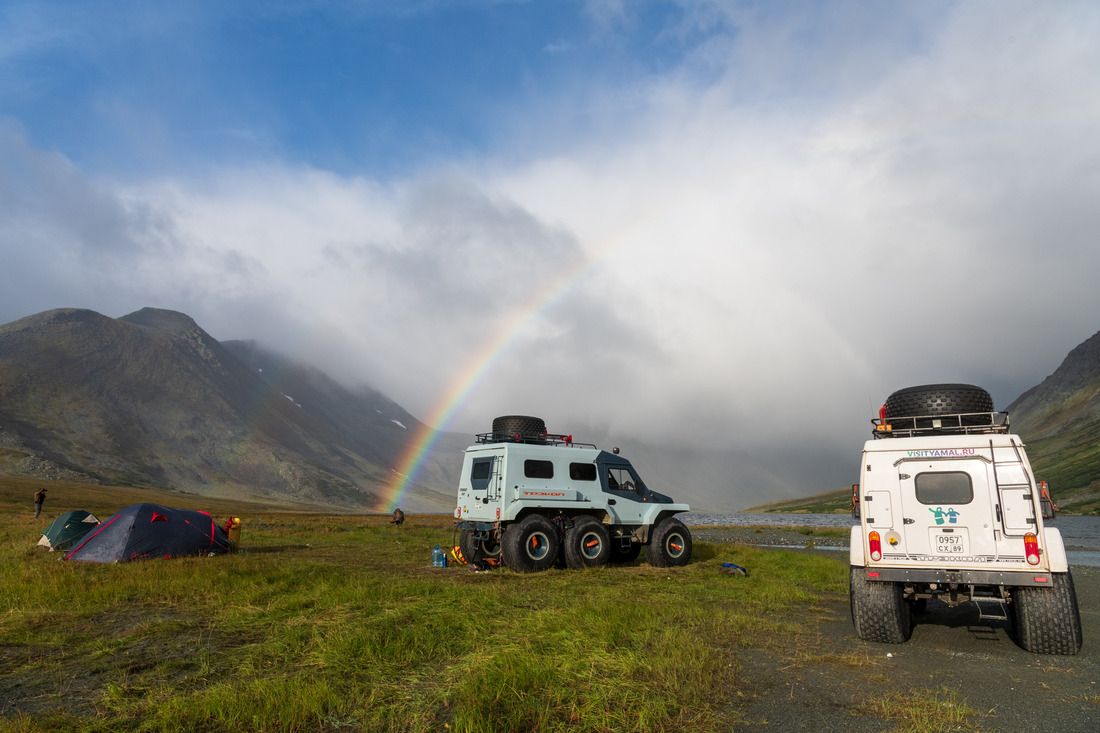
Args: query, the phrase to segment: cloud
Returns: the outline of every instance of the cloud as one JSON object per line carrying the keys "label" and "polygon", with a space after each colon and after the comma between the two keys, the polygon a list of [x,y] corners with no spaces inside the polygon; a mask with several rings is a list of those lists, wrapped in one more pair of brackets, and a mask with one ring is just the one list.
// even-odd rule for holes
{"label": "cloud", "polygon": [[[38,149],[10,125],[0,132],[1,246],[13,255],[0,305],[8,320],[59,305],[85,305],[116,316],[147,305],[185,310],[218,338],[257,338],[313,361],[347,382],[367,381],[424,419],[450,399],[458,407],[452,429],[475,433],[495,414],[534,413],[563,430],[580,423],[621,426],[639,440],[691,442],[740,450],[855,450],[877,408],[892,390],[912,384],[959,380],[987,385],[1001,408],[1055,368],[1067,351],[1098,329],[1098,222],[1100,87],[1096,13],[1089,4],[992,6],[972,3],[907,5],[896,15],[842,2],[794,16],[761,6],[692,3],[664,30],[692,46],[679,65],[613,86],[577,82],[512,113],[489,153],[440,162],[384,180],[281,160],[121,182],[93,179],[62,154]],[[592,4],[602,33],[640,27],[627,3]],[[836,475],[821,489],[849,481]]]}

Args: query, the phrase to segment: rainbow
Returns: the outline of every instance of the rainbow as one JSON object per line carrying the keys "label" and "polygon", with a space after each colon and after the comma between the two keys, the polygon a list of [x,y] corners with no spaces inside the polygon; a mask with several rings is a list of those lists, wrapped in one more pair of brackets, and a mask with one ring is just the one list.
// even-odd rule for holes
{"label": "rainbow", "polygon": [[567,269],[515,311],[513,315],[481,346],[456,374],[406,447],[391,478],[376,506],[376,511],[390,513],[397,507],[407,491],[417,480],[425,460],[460,408],[498,361],[509,351],[518,336],[531,321],[550,309],[587,276],[605,262],[628,238],[622,235],[596,254],[580,260],[576,265]]}

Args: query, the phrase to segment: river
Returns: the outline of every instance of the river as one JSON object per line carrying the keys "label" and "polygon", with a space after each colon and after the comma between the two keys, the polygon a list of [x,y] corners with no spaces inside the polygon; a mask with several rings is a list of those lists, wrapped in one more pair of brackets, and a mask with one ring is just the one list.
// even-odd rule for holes
{"label": "river", "polygon": [[[689,512],[678,516],[686,525],[733,526],[751,526],[755,525],[780,526],[846,527],[854,525],[850,514],[818,514],[742,513],[722,514]],[[1100,567],[1100,517],[1086,516],[1061,516],[1045,524],[1060,530],[1071,565]]]}

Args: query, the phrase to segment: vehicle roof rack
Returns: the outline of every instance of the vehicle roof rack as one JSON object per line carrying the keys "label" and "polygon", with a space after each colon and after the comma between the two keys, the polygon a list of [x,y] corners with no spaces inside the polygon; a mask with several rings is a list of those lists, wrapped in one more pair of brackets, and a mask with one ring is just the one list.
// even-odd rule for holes
{"label": "vehicle roof rack", "polygon": [[872,434],[875,439],[938,435],[967,434],[1000,434],[1009,432],[1009,414],[1005,412],[980,412],[978,413],[964,413],[872,419]]}
{"label": "vehicle roof rack", "polygon": [[498,431],[494,432],[475,434],[476,442],[480,444],[495,443],[514,443],[585,448],[597,448],[596,444],[573,441],[573,435],[543,433],[539,434],[531,434],[511,433]]}

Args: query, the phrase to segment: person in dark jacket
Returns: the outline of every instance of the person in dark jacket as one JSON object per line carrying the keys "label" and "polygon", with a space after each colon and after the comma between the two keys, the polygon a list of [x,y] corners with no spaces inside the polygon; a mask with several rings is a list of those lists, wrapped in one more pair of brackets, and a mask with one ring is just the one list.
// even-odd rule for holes
{"label": "person in dark jacket", "polygon": [[39,488],[34,495],[34,517],[36,520],[39,516],[46,496],[47,488]]}

